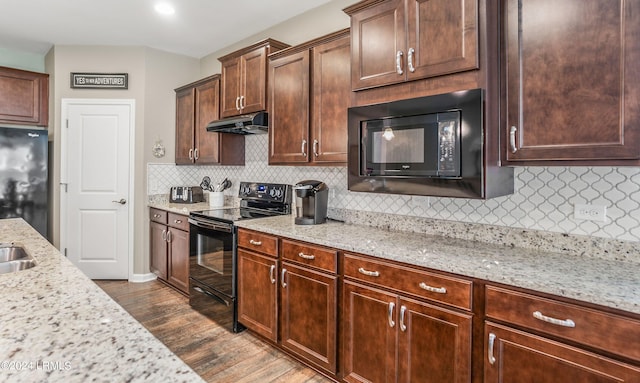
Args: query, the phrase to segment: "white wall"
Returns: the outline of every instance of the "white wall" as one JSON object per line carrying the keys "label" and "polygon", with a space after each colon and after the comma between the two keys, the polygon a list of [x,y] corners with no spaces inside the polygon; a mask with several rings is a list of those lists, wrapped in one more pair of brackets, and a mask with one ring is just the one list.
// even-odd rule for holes
{"label": "white wall", "polygon": [[45,72],[45,59],[44,55],[27,52],[23,52],[5,48],[0,48],[0,66],[8,67],[25,70],[36,72]]}

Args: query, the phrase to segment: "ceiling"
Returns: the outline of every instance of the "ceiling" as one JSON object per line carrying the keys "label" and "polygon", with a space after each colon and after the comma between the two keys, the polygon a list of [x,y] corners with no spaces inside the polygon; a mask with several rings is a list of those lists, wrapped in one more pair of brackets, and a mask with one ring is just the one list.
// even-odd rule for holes
{"label": "ceiling", "polygon": [[[200,58],[313,8],[329,2],[329,0],[106,0],[0,0],[0,48],[44,55],[54,45],[112,45],[145,46],[174,53]],[[154,6],[160,2],[170,3],[175,9],[175,15],[161,15],[154,11]]]}

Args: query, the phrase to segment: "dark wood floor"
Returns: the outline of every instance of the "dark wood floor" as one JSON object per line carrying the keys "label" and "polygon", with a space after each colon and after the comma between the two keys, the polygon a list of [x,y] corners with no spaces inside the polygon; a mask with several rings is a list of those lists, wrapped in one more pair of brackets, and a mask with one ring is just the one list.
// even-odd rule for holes
{"label": "dark wood floor", "polygon": [[238,383],[261,382],[331,382],[327,378],[304,366],[246,331],[239,334],[230,333],[206,317],[191,309],[187,298],[160,282],[131,283],[126,281],[106,281],[94,281],[109,295],[154,335],[204,379],[209,382],[231,382]]}

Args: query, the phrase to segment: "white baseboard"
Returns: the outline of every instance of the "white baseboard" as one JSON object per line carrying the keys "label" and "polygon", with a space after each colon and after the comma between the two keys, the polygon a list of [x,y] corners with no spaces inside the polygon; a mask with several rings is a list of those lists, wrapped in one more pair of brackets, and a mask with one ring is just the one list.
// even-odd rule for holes
{"label": "white baseboard", "polygon": [[152,273],[148,273],[146,274],[134,274],[129,278],[129,282],[136,283],[141,283],[151,281],[157,279],[157,278],[156,274]]}

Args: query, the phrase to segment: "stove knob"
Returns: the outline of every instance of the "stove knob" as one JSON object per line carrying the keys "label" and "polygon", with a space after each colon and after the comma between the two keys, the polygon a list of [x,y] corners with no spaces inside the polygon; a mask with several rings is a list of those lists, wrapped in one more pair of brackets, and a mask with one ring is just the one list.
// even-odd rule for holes
{"label": "stove knob", "polygon": [[276,196],[278,197],[282,197],[283,193],[283,190],[281,189],[277,189],[276,192]]}
{"label": "stove knob", "polygon": [[277,192],[277,190],[273,188],[271,190],[270,188],[269,194],[271,197],[275,197]]}

